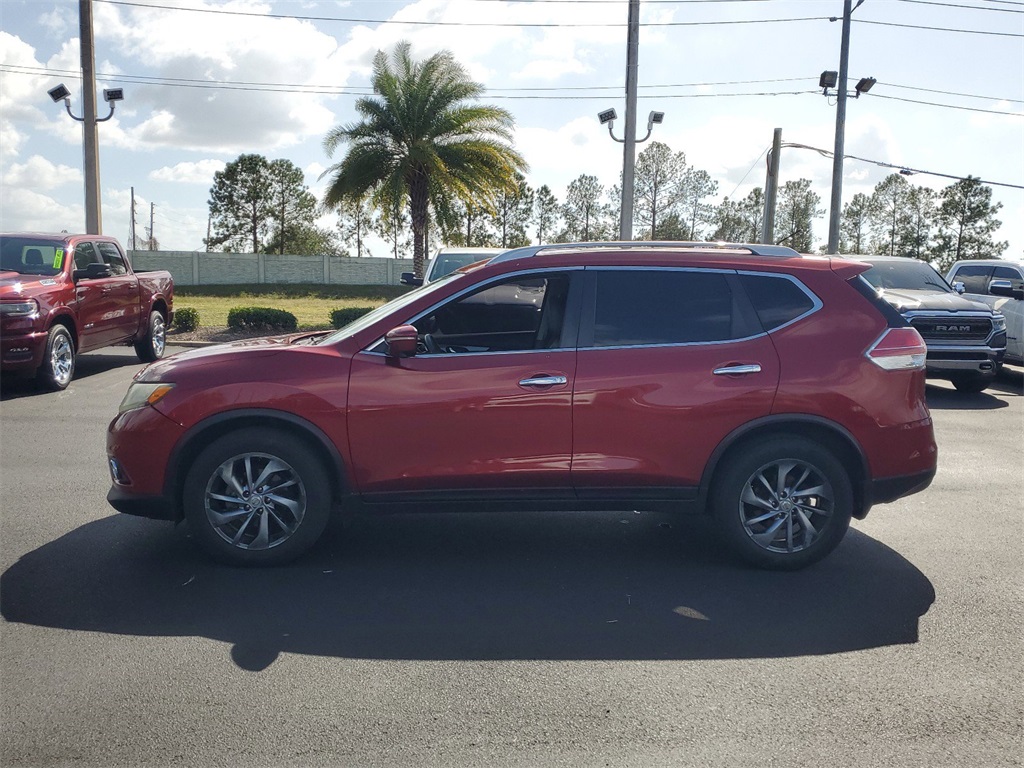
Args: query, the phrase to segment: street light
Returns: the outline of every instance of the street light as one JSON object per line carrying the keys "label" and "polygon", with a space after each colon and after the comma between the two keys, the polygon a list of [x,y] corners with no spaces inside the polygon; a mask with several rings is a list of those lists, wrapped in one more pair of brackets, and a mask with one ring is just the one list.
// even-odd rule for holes
{"label": "street light", "polygon": [[855,87],[856,98],[858,98],[861,94],[869,92],[872,87],[876,84],[877,80],[872,77],[867,77],[859,80]]}
{"label": "street light", "polygon": [[[625,143],[626,139],[620,139],[615,136],[613,132],[613,127],[614,123],[617,118],[617,114],[615,108],[611,108],[598,113],[599,122],[603,125],[607,125],[609,134],[613,140],[619,143]],[[650,111],[648,118],[647,131],[646,135],[642,138],[634,140],[637,143],[641,143],[650,138],[655,124],[663,124],[665,113],[658,111]]]}
{"label": "street light", "polygon": [[[79,122],[85,122],[86,116],[80,117],[74,115],[71,110],[71,105],[70,92],[62,82],[47,92],[51,99],[56,103],[63,101],[68,115],[73,119]],[[94,122],[98,123],[108,121],[114,114],[116,102],[120,101],[124,99],[123,88],[114,88],[112,89],[104,89],[103,93],[104,99],[110,106],[110,111],[106,117],[102,118],[94,118]]]}

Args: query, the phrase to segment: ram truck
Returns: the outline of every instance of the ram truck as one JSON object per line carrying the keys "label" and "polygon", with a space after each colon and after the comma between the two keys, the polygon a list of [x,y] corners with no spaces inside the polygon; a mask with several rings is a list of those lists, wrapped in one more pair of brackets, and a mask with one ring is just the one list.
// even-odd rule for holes
{"label": "ram truck", "polygon": [[168,271],[135,272],[117,240],[95,234],[0,234],[0,371],[34,376],[41,387],[52,390],[64,390],[73,378],[77,354],[113,345],[132,344],[141,361],[152,362],[163,356],[166,342],[166,329],[173,319],[173,279]]}
{"label": "ram truck", "polygon": [[928,376],[950,380],[959,392],[982,392],[994,379],[1006,353],[1007,341],[1006,317],[981,301],[973,301],[956,290],[927,262],[909,257],[855,256],[856,260],[870,263],[872,267],[863,276],[888,303],[897,309],[911,326],[923,337],[927,347],[926,372]]}

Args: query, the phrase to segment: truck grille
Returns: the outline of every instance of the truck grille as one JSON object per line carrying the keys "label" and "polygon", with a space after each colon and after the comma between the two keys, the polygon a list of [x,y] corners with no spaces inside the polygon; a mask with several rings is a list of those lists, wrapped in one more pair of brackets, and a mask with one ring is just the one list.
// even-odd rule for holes
{"label": "truck grille", "polygon": [[925,340],[958,341],[985,341],[991,332],[991,320],[987,318],[971,317],[958,318],[952,317],[915,317],[910,320],[911,325],[917,330]]}

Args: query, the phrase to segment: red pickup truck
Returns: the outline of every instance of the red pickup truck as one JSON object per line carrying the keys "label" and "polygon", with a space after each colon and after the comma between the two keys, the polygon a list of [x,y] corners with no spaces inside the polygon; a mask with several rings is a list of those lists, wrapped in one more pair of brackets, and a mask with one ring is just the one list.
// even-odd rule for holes
{"label": "red pickup truck", "polygon": [[0,239],[0,370],[34,374],[40,386],[53,390],[65,389],[73,378],[77,353],[113,345],[132,343],[141,361],[150,362],[163,357],[167,326],[173,319],[173,281],[169,271],[134,272],[123,250],[115,239],[106,236],[71,234],[1,234]]}

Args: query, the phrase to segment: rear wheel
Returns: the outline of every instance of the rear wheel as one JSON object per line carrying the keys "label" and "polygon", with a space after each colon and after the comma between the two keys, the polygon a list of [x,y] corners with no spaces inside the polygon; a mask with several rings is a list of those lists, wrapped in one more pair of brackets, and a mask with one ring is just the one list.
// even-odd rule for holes
{"label": "rear wheel", "polygon": [[139,359],[144,362],[154,362],[163,356],[166,344],[166,325],[163,314],[155,310],[151,312],[146,334],[134,343],[134,348]]}
{"label": "rear wheel", "polygon": [[846,470],[831,452],[815,442],[801,438],[773,437],[741,449],[730,457],[715,481],[712,492],[712,505],[721,535],[734,552],[749,563],[764,568],[790,570],[802,568],[823,558],[839,544],[848,529],[853,507],[852,485]]}
{"label": "rear wheel", "polygon": [[69,384],[73,377],[75,366],[75,350],[74,343],[66,326],[59,324],[51,327],[46,341],[45,350],[42,362],[36,373],[36,380],[40,387],[53,391],[64,390]]}
{"label": "rear wheel", "polygon": [[312,547],[325,528],[330,512],[330,482],[320,458],[300,440],[287,433],[259,428],[247,428],[230,433],[216,440],[200,453],[187,475],[183,493],[184,512],[195,537],[206,550],[221,562],[239,565],[275,565],[291,561]]}

